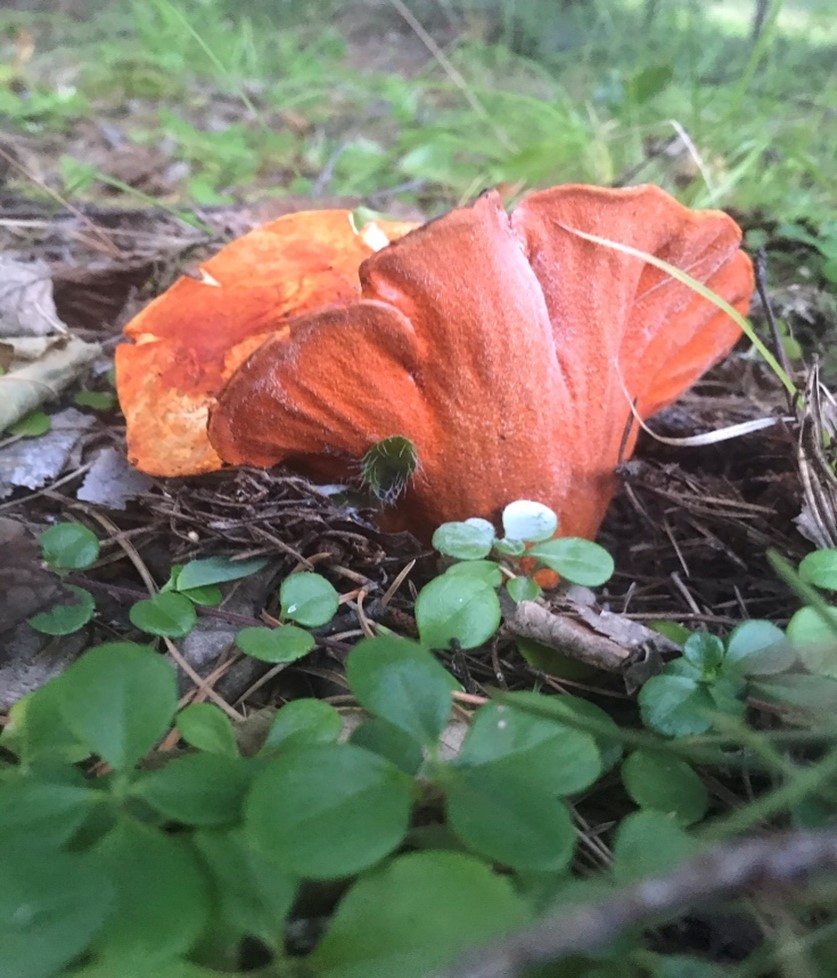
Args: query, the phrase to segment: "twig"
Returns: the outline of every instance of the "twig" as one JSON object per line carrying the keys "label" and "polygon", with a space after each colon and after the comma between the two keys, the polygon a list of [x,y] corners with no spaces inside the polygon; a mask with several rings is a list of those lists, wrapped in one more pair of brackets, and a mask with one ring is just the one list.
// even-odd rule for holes
{"label": "twig", "polygon": [[179,668],[180,668],[195,685],[189,702],[193,702],[196,693],[207,697],[228,715],[234,721],[239,721],[243,719],[243,715],[236,710],[199,675],[185,658],[176,645],[169,637],[162,636],[163,641],[170,655]]}
{"label": "twig", "polygon": [[375,637],[375,632],[370,621],[365,612],[364,605],[364,600],[368,595],[367,589],[362,589],[358,592],[356,601],[358,621],[363,633],[367,638],[371,638]]}
{"label": "twig", "polygon": [[729,898],[753,887],[781,887],[797,883],[819,869],[837,870],[837,830],[795,832],[722,844],[683,862],[668,874],[645,879],[621,889],[604,899],[547,915],[532,926],[456,962],[452,968],[437,973],[433,978],[517,978],[530,968],[549,963],[568,955],[589,953],[611,942],[626,929],[640,924],[656,915],[672,916],[697,902]]}
{"label": "twig", "polygon": [[417,561],[414,558],[405,565],[394,579],[380,601],[380,606],[382,610],[386,608],[401,585],[411,572]]}
{"label": "twig", "polygon": [[[788,376],[793,376],[793,370],[788,358],[786,350],[780,334],[778,324],[774,315],[767,288],[767,254],[764,247],[759,247],[756,252],[754,263],[755,284],[771,334],[777,358]],[[789,410],[793,410],[794,403],[798,398],[798,393],[796,397],[788,396],[788,402]]]}
{"label": "twig", "polygon": [[522,601],[516,604],[505,619],[505,627],[512,636],[534,640],[575,660],[609,672],[622,673],[633,657],[633,651],[592,630],[569,616],[555,613],[536,602]]}
{"label": "twig", "polygon": [[123,257],[123,252],[102,229],[95,224],[85,213],[65,199],[22,165],[7,152],[0,148],[0,158],[36,185],[46,194],[70,212],[79,220],[88,226],[107,254],[112,258],[117,260]]}
{"label": "twig", "polygon": [[157,593],[158,588],[151,573],[139,553],[128,538],[105,514],[100,512],[97,508],[77,502],[69,504],[71,508],[78,509],[84,512],[92,519],[99,523],[111,536],[111,540],[119,546],[133,565],[148,590],[148,594],[152,597]]}

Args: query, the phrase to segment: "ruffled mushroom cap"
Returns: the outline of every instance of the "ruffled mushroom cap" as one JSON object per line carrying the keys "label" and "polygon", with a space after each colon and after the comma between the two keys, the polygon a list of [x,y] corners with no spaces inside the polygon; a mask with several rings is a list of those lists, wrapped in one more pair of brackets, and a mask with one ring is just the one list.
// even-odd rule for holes
{"label": "ruffled mushroom cap", "polygon": [[331,304],[350,302],[359,295],[358,267],[365,258],[416,225],[390,222],[371,223],[356,231],[349,210],[327,210],[289,214],[236,239],[200,267],[200,278],[181,277],[170,289],[140,312],[124,330],[133,343],[120,345],[116,351],[117,390],[127,424],[128,456],[133,465],[150,474],[169,476],[196,474],[220,468],[223,463],[206,438],[208,411],[220,389],[241,362],[269,336],[275,335],[290,317]]}
{"label": "ruffled mushroom cap", "polygon": [[[751,262],[740,249],[741,229],[722,211],[691,211],[655,186],[616,190],[571,185],[533,193],[509,216],[494,191],[414,231],[365,260],[360,268],[361,296],[296,317],[266,341],[233,372],[210,415],[209,437],[219,457],[230,463],[268,466],[282,462],[334,478],[357,472],[358,461],[374,444],[391,435],[407,436],[417,448],[419,467],[394,512],[399,523],[425,535],[441,522],[474,516],[495,517],[506,503],[522,497],[540,500],[559,513],[561,534],[593,537],[616,487],[614,469],[633,449],[637,427],[622,446],[633,400],[644,418],[668,405],[733,347],[740,328],[713,304],[648,262],[579,237],[574,230],[604,237],[651,254],[687,272],[745,313],[754,287]],[[252,293],[240,282],[241,314],[254,321],[267,289]],[[287,289],[288,270],[270,266]],[[276,304],[258,322],[268,329]]]}

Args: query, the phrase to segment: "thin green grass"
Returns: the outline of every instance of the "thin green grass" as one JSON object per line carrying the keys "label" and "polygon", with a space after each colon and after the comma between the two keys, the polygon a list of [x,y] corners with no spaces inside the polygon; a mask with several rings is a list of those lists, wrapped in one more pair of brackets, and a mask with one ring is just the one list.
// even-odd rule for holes
{"label": "thin green grass", "polygon": [[[833,202],[831,171],[837,126],[832,107],[837,99],[837,81],[827,45],[837,34],[837,20],[819,0],[776,2],[758,40],[750,39],[752,4],[659,4],[651,17],[646,0],[593,1],[565,6],[541,0],[458,0],[444,3],[448,21],[461,25],[461,35],[440,34],[429,4],[405,4],[422,30],[406,26],[395,10],[379,9],[419,47],[430,36],[424,71],[410,76],[368,73],[347,65],[362,63],[365,50],[341,37],[340,26],[364,15],[365,3],[323,3],[300,9],[282,1],[250,11],[220,0],[154,0],[105,6],[84,25],[68,23],[52,32],[41,14],[37,54],[14,88],[0,89],[0,112],[25,131],[82,126],[86,117],[115,118],[127,139],[151,144],[163,134],[170,157],[188,162],[191,172],[179,190],[185,199],[205,204],[272,192],[364,195],[407,184],[414,199],[431,212],[496,182],[531,186],[569,182],[657,182],[692,206],[725,206],[783,221],[818,223]],[[8,37],[31,21],[0,12],[0,28]],[[493,24],[490,42],[473,27],[478,14]],[[288,112],[302,121],[296,132],[287,127]],[[224,125],[217,116],[219,99],[227,106]]]}
{"label": "thin green grass", "polygon": [[628,245],[570,227],[561,225],[567,231],[583,239],[637,258],[665,272],[714,305],[729,316],[741,329],[791,397],[795,397],[798,393],[796,386],[772,353],[765,345],[746,318],[739,313],[730,303],[684,271],[658,257]]}

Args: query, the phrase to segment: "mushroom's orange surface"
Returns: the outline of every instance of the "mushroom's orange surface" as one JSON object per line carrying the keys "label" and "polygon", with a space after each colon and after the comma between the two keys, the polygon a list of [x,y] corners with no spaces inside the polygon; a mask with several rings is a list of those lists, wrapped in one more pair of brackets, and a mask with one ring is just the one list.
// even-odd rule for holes
{"label": "mushroom's orange surface", "polygon": [[[216,454],[204,451],[202,469],[226,462],[264,466],[284,462],[329,478],[350,477],[369,448],[390,435],[406,436],[417,448],[419,466],[393,513],[399,523],[425,535],[441,522],[476,516],[493,517],[511,500],[528,497],[546,503],[559,513],[563,535],[594,536],[616,485],[614,473],[633,402],[644,418],[666,406],[731,349],[740,334],[737,325],[717,307],[648,262],[579,237],[574,230],[598,235],[656,256],[686,271],[744,313],[753,288],[752,264],[740,249],[740,228],[721,211],[691,211],[654,186],[618,190],[565,185],[529,195],[509,216],[495,192],[403,236],[360,262],[358,292],[350,269],[324,300],[316,289],[300,290],[312,301],[294,304],[293,287],[308,274],[304,260],[285,263],[286,248],[258,260],[259,274],[253,277],[249,234],[204,267],[240,297],[225,307],[226,339],[219,343],[199,408],[210,412],[209,437]],[[193,317],[185,294],[173,298],[171,290],[145,312],[147,332],[186,352]],[[146,411],[175,396],[186,404],[183,369],[153,361],[146,359]],[[182,475],[197,456],[158,451],[152,471]],[[129,445],[151,446],[136,425],[149,423],[142,411],[129,418]],[[157,431],[174,444],[179,417],[175,409]],[[125,388],[138,382],[121,371],[120,398],[137,404]],[[635,426],[621,452],[627,458],[635,441]],[[203,378],[209,373],[202,360],[192,368]],[[134,337],[144,334],[136,319],[129,329]]]}
{"label": "mushroom's orange surface", "polygon": [[219,469],[223,463],[208,441],[206,429],[209,408],[218,392],[243,359],[294,316],[314,308],[350,301],[359,295],[358,266],[378,248],[416,226],[391,222],[370,223],[356,230],[351,210],[325,210],[288,214],[233,241],[200,267],[200,278],[183,277],[136,316],[124,330],[133,343],[119,346],[116,352],[117,389],[127,424],[128,456],[133,465],[150,474],[167,476],[188,475]]}

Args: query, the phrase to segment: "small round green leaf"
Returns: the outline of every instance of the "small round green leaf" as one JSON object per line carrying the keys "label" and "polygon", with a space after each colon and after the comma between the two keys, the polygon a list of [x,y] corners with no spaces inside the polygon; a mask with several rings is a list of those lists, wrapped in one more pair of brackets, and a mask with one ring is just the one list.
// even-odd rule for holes
{"label": "small round green leaf", "polygon": [[307,743],[311,744],[334,743],[342,731],[343,721],[338,711],[328,704],[320,700],[304,698],[284,704],[276,713],[262,748],[262,752],[292,743]]}
{"label": "small round green leaf", "polygon": [[294,745],[275,759],[257,778],[245,804],[245,832],[248,842],[285,867],[287,873],[310,879],[332,879],[352,875],[382,859],[401,843],[407,831],[412,800],[412,780],[385,759],[351,744]]}
{"label": "small round green leaf", "polygon": [[231,757],[239,756],[235,736],[230,719],[219,707],[212,703],[195,703],[186,706],[176,716],[176,727],[184,741],[193,747],[206,752]]}
{"label": "small round green leaf", "polygon": [[114,896],[112,887],[101,867],[86,855],[39,848],[33,846],[13,847],[7,846],[3,852],[2,881],[0,888],[0,974],[17,978],[50,978],[85,951],[110,914]]}
{"label": "small round green leaf", "polygon": [[72,570],[88,568],[99,556],[99,541],[95,534],[84,525],[77,523],[59,523],[43,532],[38,539],[44,559],[51,567],[61,570]]}
{"label": "small round green leaf", "polygon": [[61,714],[61,676],[56,678],[14,703],[9,712],[9,721],[3,732],[0,744],[15,753],[25,765],[30,766],[42,762],[75,764],[89,757],[91,752],[63,721]]}
{"label": "small round green leaf", "polygon": [[426,649],[408,640],[396,637],[379,637],[360,641],[349,655],[346,664],[346,673],[349,684],[359,703],[367,710],[401,729],[420,744],[431,744],[437,741],[450,717],[452,691],[458,687],[457,683]]}
{"label": "small round green leaf", "polygon": [[643,722],[651,729],[664,735],[680,737],[703,733],[710,729],[712,723],[711,716],[716,706],[706,686],[687,676],[661,674],[651,678],[643,685],[638,698]]}
{"label": "small round green leaf", "polygon": [[82,785],[40,781],[29,778],[21,777],[10,781],[0,781],[0,836],[5,851],[15,847],[14,839],[18,837],[23,844],[36,842],[39,850],[59,847],[71,839],[97,806],[108,800],[104,793]]}
{"label": "small round green leaf", "polygon": [[245,653],[262,661],[274,663],[288,663],[296,661],[310,652],[315,646],[315,640],[309,632],[302,628],[292,625],[284,625],[277,628],[261,626],[246,627],[237,633],[235,643]]}
{"label": "small round green leaf", "polygon": [[590,541],[579,538],[566,537],[538,543],[527,551],[527,556],[535,557],[543,564],[569,582],[591,587],[598,586],[610,579],[614,570],[613,558],[604,548]]}
{"label": "small round green leaf", "polygon": [[95,410],[108,411],[114,408],[117,402],[115,393],[112,391],[97,391],[83,390],[76,393],[74,397],[74,403],[80,407],[88,407]]}
{"label": "small round green leaf", "polygon": [[626,100],[636,106],[651,99],[665,89],[671,81],[673,76],[673,67],[671,63],[665,62],[661,64],[643,65],[625,78]]}
{"label": "small round green leaf", "polygon": [[689,825],[700,820],[705,815],[708,805],[708,793],[704,784],[690,765],[669,753],[641,750],[637,750],[626,759],[621,768],[622,780],[629,795],[640,808],[652,809],[671,816],[681,825]]}
{"label": "small round green leaf", "polygon": [[220,588],[216,585],[206,585],[187,589],[176,589],[177,591],[196,605],[208,607],[216,607],[221,604],[223,598],[223,594]]}
{"label": "small round green leaf", "polygon": [[565,869],[571,860],[575,843],[575,835],[569,811],[559,799],[531,782],[486,765],[473,768],[458,768],[455,776],[446,785],[446,811],[449,826],[460,840],[471,849],[489,859],[523,871],[556,872]]}
{"label": "small round green leaf", "polygon": [[420,592],[415,605],[415,615],[421,641],[431,648],[447,648],[454,639],[465,649],[477,647],[487,641],[498,629],[501,617],[499,601],[495,589],[478,578],[464,576],[452,577],[446,574],[429,582]]}
{"label": "small round green leaf", "polygon": [[837,591],[837,549],[823,549],[808,554],[799,564],[798,572],[803,581],[824,589]]}
{"label": "small round green leaf", "polygon": [[68,728],[92,751],[119,771],[133,767],[167,731],[173,719],[177,703],[177,691],[174,671],[168,662],[145,646],[128,643],[109,643],[92,648],[68,668],[59,681],[61,715]]}
{"label": "small round green leaf", "polygon": [[663,671],[665,674],[685,677],[693,680],[697,682],[705,682],[705,677],[701,668],[688,660],[682,656],[669,662],[664,666]]}
{"label": "small round green leaf", "polygon": [[[192,834],[194,844],[211,876],[215,885],[217,913],[225,926],[233,931],[230,947],[237,944],[236,938],[257,937],[275,952],[283,953],[285,922],[298,890],[297,881],[246,844],[240,828],[230,829],[199,829]],[[220,972],[197,973],[193,978],[221,978]],[[149,978],[162,978],[159,974]]]}
{"label": "small round green leaf", "polygon": [[723,665],[724,669],[734,668],[744,675],[757,676],[771,675],[782,672],[790,668],[796,660],[795,651],[782,630],[768,620],[748,620],[735,627],[728,637]]}
{"label": "small round green leaf", "polygon": [[7,430],[10,435],[22,437],[38,437],[50,431],[51,429],[51,417],[42,411],[34,411],[9,426]]}
{"label": "small round green leaf", "polygon": [[690,835],[669,816],[655,810],[646,810],[630,814],[622,819],[615,837],[613,873],[618,883],[628,883],[640,878],[669,872],[680,862],[696,854],[702,845],[695,837]]}
{"label": "small round green leaf", "polygon": [[70,603],[58,603],[27,620],[31,628],[43,634],[57,636],[70,634],[78,630],[90,621],[95,612],[95,600],[90,592],[82,588],[72,585],[64,585],[65,589],[76,599]]}
{"label": "small round green leaf", "polygon": [[798,610],[789,621],[786,631],[787,636],[805,667],[814,674],[831,678],[837,678],[837,609],[830,609],[827,616],[833,620],[833,625],[829,625],[814,607],[807,606]]}
{"label": "small round green leaf", "polygon": [[517,500],[507,505],[503,511],[502,520],[505,537],[527,542],[540,542],[552,538],[558,530],[558,518],[554,511],[541,503],[529,500]]}
{"label": "small round green leaf", "polygon": [[688,628],[681,624],[673,621],[651,620],[646,623],[648,627],[667,638],[676,645],[682,647],[692,633]]}
{"label": "small round green leaf", "polygon": [[283,583],[280,589],[280,601],[282,616],[308,627],[317,627],[327,624],[336,614],[339,603],[339,595],[330,582],[320,575],[306,571],[290,575]]}
{"label": "small round green leaf", "polygon": [[584,698],[571,695],[553,696],[545,696],[539,693],[523,691],[509,694],[506,697],[511,706],[516,707],[523,712],[537,710],[542,718],[546,710],[556,722],[588,734],[592,737],[599,751],[602,771],[607,771],[621,760],[623,752],[620,728],[609,714],[601,707]]}
{"label": "small round green leaf", "polygon": [[434,533],[432,539],[432,546],[444,555],[461,560],[472,560],[484,558],[490,553],[495,537],[495,530],[490,522],[476,517],[462,522],[449,522],[441,525]]}
{"label": "small round green leaf", "polygon": [[379,717],[374,717],[364,722],[353,731],[349,739],[350,743],[370,751],[387,759],[407,774],[415,776],[424,759],[421,744],[398,727]]}
{"label": "small round green leaf", "polygon": [[524,555],[526,548],[524,543],[520,540],[512,538],[503,538],[501,539],[495,539],[493,549],[496,554],[505,556],[518,557]]}
{"label": "small round green leaf", "polygon": [[499,588],[502,583],[503,577],[498,564],[491,560],[463,560],[454,564],[446,570],[444,576],[454,577],[467,576],[477,578],[493,588]]}
{"label": "small round green leaf", "polygon": [[143,799],[153,808],[165,817],[187,825],[207,826],[237,823],[240,819],[243,798],[250,785],[253,768],[247,759],[200,752],[175,758],[158,769],[141,772],[131,786],[132,795]]}
{"label": "small round green leaf", "polygon": [[506,776],[517,781],[525,780],[548,795],[569,795],[585,789],[595,782],[601,772],[601,758],[594,739],[587,733],[572,728],[558,721],[545,718],[508,705],[490,703],[480,708],[475,715],[455,764],[457,768],[477,768],[491,771],[497,781]]}
{"label": "small round green leaf", "polygon": [[187,598],[175,592],[160,592],[152,597],[135,603],[129,610],[129,618],[132,624],[141,630],[151,634],[173,638],[182,638],[189,634],[197,622],[197,615],[193,603]]}
{"label": "small round green leaf", "polygon": [[[163,962],[191,950],[203,931],[209,916],[209,892],[196,855],[183,840],[137,820],[124,818],[100,841],[95,850],[97,861],[105,867],[116,889],[116,900],[111,902],[111,916],[95,942],[95,947],[102,958],[122,962]],[[169,973],[161,967],[157,974]]]}
{"label": "small round green leaf", "polygon": [[518,576],[507,581],[506,586],[509,595],[515,602],[528,601],[535,601],[542,594],[542,590],[538,584],[530,578],[523,576]]}
{"label": "small round green leaf", "polygon": [[705,632],[695,632],[689,636],[683,647],[683,655],[686,660],[699,669],[702,675],[708,677],[714,675],[720,667],[724,657],[724,644],[718,637]]}
{"label": "small round green leaf", "polygon": [[268,558],[261,557],[242,560],[236,560],[223,556],[212,557],[192,560],[181,568],[176,581],[176,590],[183,591],[245,578],[261,570],[268,564]]}
{"label": "small round green leaf", "polygon": [[323,938],[309,959],[318,978],[424,978],[450,963],[468,949],[489,943],[522,926],[529,919],[529,911],[509,880],[494,873],[484,862],[460,853],[434,851],[405,854],[360,878],[343,898]]}

